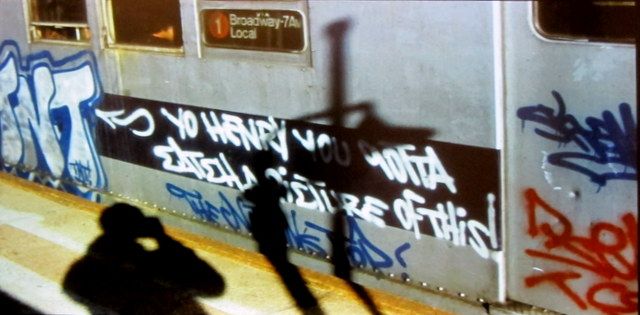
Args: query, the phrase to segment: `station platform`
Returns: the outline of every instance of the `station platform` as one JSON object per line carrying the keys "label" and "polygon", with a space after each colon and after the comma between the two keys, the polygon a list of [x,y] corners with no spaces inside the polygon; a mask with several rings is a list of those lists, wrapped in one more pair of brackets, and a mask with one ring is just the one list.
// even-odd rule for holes
{"label": "station platform", "polygon": [[[87,254],[88,248],[103,233],[98,222],[105,205],[95,203],[0,172],[0,313],[89,314],[95,311],[66,294],[63,285],[70,269]],[[219,274],[224,282],[224,290],[215,296],[195,298],[199,312],[186,311],[182,313],[229,314],[302,314],[271,265],[261,254],[232,246],[165,224],[166,234],[187,248]],[[369,314],[372,312],[343,280],[311,270],[300,268],[301,273],[324,314]],[[382,314],[453,314],[447,311],[373,289],[366,289],[378,312]],[[111,310],[101,310],[107,313]]]}

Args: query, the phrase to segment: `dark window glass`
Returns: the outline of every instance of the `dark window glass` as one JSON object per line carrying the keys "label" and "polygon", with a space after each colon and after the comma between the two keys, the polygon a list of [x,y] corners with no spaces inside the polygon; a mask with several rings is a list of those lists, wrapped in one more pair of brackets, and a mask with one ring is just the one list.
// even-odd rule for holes
{"label": "dark window glass", "polygon": [[91,34],[87,22],[87,16],[85,0],[31,0],[31,21],[30,21],[32,36],[35,40],[77,41],[89,41]]}
{"label": "dark window glass", "polygon": [[160,47],[177,48],[181,47],[183,43],[180,15],[180,9],[179,0],[111,0],[115,40],[116,43],[121,44],[152,46]]}
{"label": "dark window glass", "polygon": [[33,20],[40,22],[53,22],[76,23],[86,23],[87,21],[86,9],[84,0],[36,0],[32,2],[34,7],[33,14]]}
{"label": "dark window glass", "polygon": [[578,0],[559,0],[551,1],[544,1],[534,2],[537,21],[536,25],[539,31],[546,37],[560,39],[573,39],[595,41],[618,42],[634,42],[634,24],[636,19],[634,1],[600,1]]}

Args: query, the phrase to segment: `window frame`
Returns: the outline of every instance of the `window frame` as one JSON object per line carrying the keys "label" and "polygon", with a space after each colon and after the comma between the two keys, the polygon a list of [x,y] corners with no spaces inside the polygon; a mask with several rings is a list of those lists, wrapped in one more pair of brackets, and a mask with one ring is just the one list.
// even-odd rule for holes
{"label": "window frame", "polygon": [[[87,0],[83,0],[84,7],[86,18],[85,22],[68,22],[46,21],[36,21],[34,18],[34,8],[38,5],[37,0],[28,0],[23,2],[23,8],[25,16],[25,25],[28,36],[27,37],[30,43],[46,43],[72,45],[89,46],[94,36],[95,36],[89,23],[89,18]],[[42,35],[44,28],[75,29],[75,39],[60,39],[48,38]],[[89,33],[85,37],[82,34],[83,30]]]}
{"label": "window frame", "polygon": [[[627,45],[635,45],[635,37],[633,36],[622,39],[618,38],[594,37],[587,34],[579,35],[581,34],[569,34],[551,33],[544,29],[540,20],[540,2],[536,1],[532,1],[531,8],[531,20],[534,32],[543,39],[561,42],[572,42],[587,43],[602,44]],[[633,3],[633,1],[599,1],[602,2],[629,2]],[[599,2],[594,0],[590,1]]]}
{"label": "window frame", "polygon": [[[180,47],[166,47],[140,44],[120,43],[116,40],[116,32],[112,1],[113,0],[99,0],[100,4],[103,22],[104,38],[104,44],[106,48],[115,49],[137,51],[150,52],[173,55],[184,55],[185,50],[184,31],[181,31],[182,39],[182,43]],[[182,30],[183,30],[182,5],[180,0],[176,0],[180,7],[180,16],[179,23]]]}

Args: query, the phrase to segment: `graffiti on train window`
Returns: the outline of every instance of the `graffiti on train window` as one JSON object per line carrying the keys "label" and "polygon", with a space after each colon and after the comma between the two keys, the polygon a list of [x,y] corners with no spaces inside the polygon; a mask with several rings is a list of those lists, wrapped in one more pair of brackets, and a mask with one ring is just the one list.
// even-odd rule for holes
{"label": "graffiti on train window", "polygon": [[87,22],[87,13],[85,4],[85,0],[31,0],[29,8],[30,22],[30,35],[33,40],[41,40],[71,42],[87,42],[91,37],[91,32]]}
{"label": "graffiti on train window", "polygon": [[146,46],[164,48],[181,48],[183,44],[180,8],[179,0],[106,0],[106,6],[109,16],[111,25],[110,44],[121,45]]}
{"label": "graffiti on train window", "polygon": [[[46,51],[26,56],[22,56],[15,41],[4,41],[0,46],[0,158],[2,170],[15,173],[28,179],[40,181],[47,185],[65,190],[88,199],[97,200],[97,193],[92,189],[106,189],[107,179],[97,152],[93,136],[95,123],[94,107],[99,104],[102,96],[102,89],[94,54],[90,52],[81,52],[60,60],[55,59]],[[26,173],[19,166],[36,171]]]}
{"label": "graffiti on train window", "polygon": [[[498,159],[496,150],[431,141],[414,134],[410,143],[386,146],[353,130],[312,124],[306,122],[263,117],[116,95],[106,94],[104,103],[96,113],[100,119],[98,134],[104,156],[169,172],[242,191],[256,183],[252,160],[256,152],[269,149],[278,162],[267,169],[266,175],[281,184],[287,192],[280,202],[320,213],[333,213],[342,208],[348,215],[378,228],[394,227],[412,233],[417,241],[425,234],[444,240],[456,246],[470,247],[482,258],[489,259],[492,252],[501,250],[500,237],[501,230],[498,179]],[[197,203],[200,196],[197,192],[187,194],[170,191]],[[136,147],[135,155],[126,148]]]}
{"label": "graffiti on train window", "polygon": [[571,216],[567,216],[565,211],[555,208],[539,196],[535,189],[529,188],[524,191],[528,221],[527,235],[540,243],[539,247],[526,249],[525,253],[530,257],[545,263],[544,268],[534,267],[534,272],[523,280],[527,288],[541,287],[557,289],[582,310],[595,308],[606,314],[637,314],[637,284],[637,216],[631,212],[626,212],[617,220],[592,222],[588,230],[580,230],[573,225]]}
{"label": "graffiti on train window", "polygon": [[634,1],[572,0],[563,0],[559,1],[534,1],[535,27],[543,36],[555,39],[633,43],[635,38],[635,25],[636,11]]}
{"label": "graffiti on train window", "polygon": [[518,109],[517,115],[522,121],[524,129],[526,122],[533,122],[535,127],[534,132],[539,136],[550,141],[557,142],[560,146],[557,151],[548,155],[545,160],[553,165],[571,170],[588,176],[593,183],[597,184],[599,188],[606,185],[609,180],[637,180],[637,142],[636,135],[637,125],[630,105],[624,102],[619,104],[617,113],[606,110],[602,112],[601,117],[588,116],[583,124],[573,116],[561,94],[556,91],[551,91],[558,108],[541,104],[528,106]]}

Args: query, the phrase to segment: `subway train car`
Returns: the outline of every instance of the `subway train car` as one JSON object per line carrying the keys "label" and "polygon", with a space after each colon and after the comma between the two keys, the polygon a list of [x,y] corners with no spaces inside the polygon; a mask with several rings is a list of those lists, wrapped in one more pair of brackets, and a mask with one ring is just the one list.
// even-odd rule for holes
{"label": "subway train car", "polygon": [[2,171],[100,203],[122,200],[162,212],[171,223],[238,247],[253,249],[250,214],[264,207],[244,195],[264,175],[284,188],[278,202],[287,219],[286,236],[294,263],[330,274],[335,242],[341,235],[356,282],[420,301],[435,294],[478,305],[515,305],[528,311],[543,310],[571,314],[637,314],[637,100],[633,1],[373,1],[283,0],[279,1],[205,0],[1,0],[0,5],[0,151]]}

